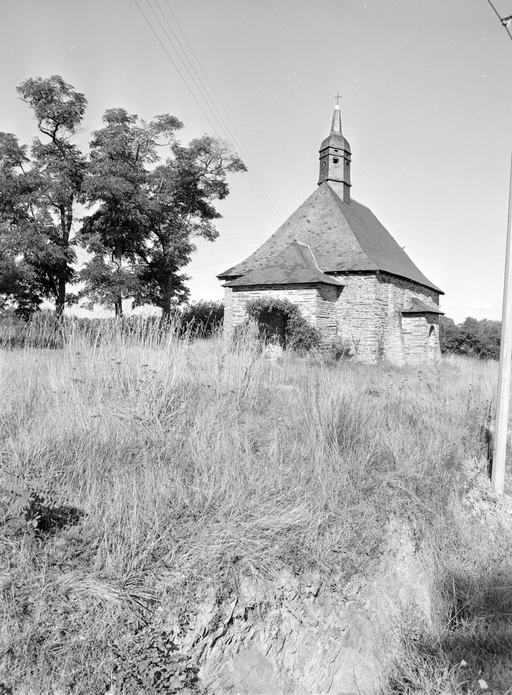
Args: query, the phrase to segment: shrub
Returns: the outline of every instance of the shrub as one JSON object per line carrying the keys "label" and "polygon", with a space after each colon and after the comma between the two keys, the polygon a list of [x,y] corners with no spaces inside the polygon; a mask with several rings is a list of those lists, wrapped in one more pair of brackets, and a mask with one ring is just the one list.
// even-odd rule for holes
{"label": "shrub", "polygon": [[0,318],[0,348],[9,349],[29,347],[54,349],[63,347],[64,341],[62,325],[53,314],[46,312],[36,313],[26,320],[11,312],[5,312]]}
{"label": "shrub", "polygon": [[195,337],[211,337],[222,325],[224,317],[224,305],[222,301],[201,300],[188,305],[182,310],[181,319],[182,330],[186,331],[191,335]]}
{"label": "shrub", "polygon": [[329,355],[332,359],[336,361],[346,359],[351,359],[354,355],[354,349],[344,340],[339,336],[330,343],[329,348]]}
{"label": "shrub", "polygon": [[264,340],[269,338],[268,327],[262,319],[263,314],[268,314],[274,311],[282,311],[285,317],[285,323],[284,330],[286,342],[286,346],[298,352],[308,352],[321,345],[321,336],[318,330],[310,324],[303,316],[298,306],[289,300],[275,297],[260,297],[247,302],[245,309],[248,316],[258,323],[260,334]]}
{"label": "shrub", "polygon": [[148,624],[133,636],[129,636],[126,645],[113,647],[118,659],[115,680],[120,685],[122,693],[137,695],[142,692],[147,693],[173,695],[177,693],[199,693],[201,689],[199,683],[197,674],[198,668],[190,664],[186,656],[182,654],[170,635],[161,626],[158,630],[154,625]]}

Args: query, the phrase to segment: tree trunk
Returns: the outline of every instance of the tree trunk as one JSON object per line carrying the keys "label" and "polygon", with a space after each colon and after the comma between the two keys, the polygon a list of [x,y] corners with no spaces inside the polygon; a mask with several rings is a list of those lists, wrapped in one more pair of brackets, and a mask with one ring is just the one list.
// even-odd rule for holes
{"label": "tree trunk", "polygon": [[[72,218],[73,202],[71,198],[68,207],[62,205],[59,207],[61,235],[62,237],[60,245],[66,250],[68,249],[72,223]],[[61,276],[57,278],[56,314],[56,316],[60,321],[62,318],[66,301],[66,281],[65,276],[67,276],[68,266],[66,261],[60,268]]]}
{"label": "tree trunk", "polygon": [[168,278],[166,283],[162,287],[162,321],[164,322],[169,320],[171,313],[171,303],[173,292],[173,277],[172,272],[169,272]]}
{"label": "tree trunk", "polygon": [[58,278],[58,284],[55,309],[56,317],[60,320],[62,319],[63,313],[65,307],[66,295],[66,282],[64,278]]}
{"label": "tree trunk", "polygon": [[118,318],[122,318],[123,316],[122,296],[118,296],[115,300],[114,306],[115,312],[115,317]]}
{"label": "tree trunk", "polygon": [[[117,266],[117,271],[119,275],[121,273],[122,265],[122,261],[123,251],[122,244],[119,240],[115,243],[114,254],[114,261]],[[120,318],[123,316],[122,295],[121,289],[115,299],[114,305],[115,311],[115,316]]]}

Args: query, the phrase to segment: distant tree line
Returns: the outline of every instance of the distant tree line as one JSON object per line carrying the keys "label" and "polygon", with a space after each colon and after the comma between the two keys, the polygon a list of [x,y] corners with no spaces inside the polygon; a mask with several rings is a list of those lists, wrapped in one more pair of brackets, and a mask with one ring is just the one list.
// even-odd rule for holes
{"label": "distant tree line", "polygon": [[500,359],[501,322],[487,319],[478,320],[471,317],[466,318],[462,323],[456,324],[451,318],[441,317],[440,326],[440,339],[441,351],[446,354],[464,355],[482,359]]}
{"label": "distant tree line", "polygon": [[[183,271],[195,250],[194,239],[200,237],[212,241],[219,235],[214,222],[221,217],[214,204],[229,194],[228,175],[246,170],[244,163],[227,143],[206,134],[183,146],[175,137],[183,125],[175,116],[163,114],[147,122],[121,108],[108,108],[103,117],[103,127],[93,132],[88,151],[84,152],[72,140],[81,130],[87,99],[59,76],[27,79],[16,90],[32,111],[39,133],[29,148],[20,142],[15,134],[0,132],[0,304],[14,307],[19,315],[29,318],[46,299],[54,302],[57,316],[62,316],[65,307],[83,300],[113,308],[118,317],[123,313],[123,299],[130,298],[135,306],[150,304],[160,308],[164,317],[188,297],[187,278]],[[88,253],[84,268],[77,269],[77,247],[83,247]],[[85,209],[89,214],[77,217]]]}

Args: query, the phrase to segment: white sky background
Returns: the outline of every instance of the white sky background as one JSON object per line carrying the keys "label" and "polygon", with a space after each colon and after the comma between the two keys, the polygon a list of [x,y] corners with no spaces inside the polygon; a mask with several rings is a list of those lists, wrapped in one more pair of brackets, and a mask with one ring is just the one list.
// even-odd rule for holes
{"label": "white sky background", "polygon": [[[352,196],[371,209],[431,281],[445,290],[441,308],[458,322],[468,317],[499,319],[501,314],[512,126],[512,43],[486,0],[136,0],[108,0],[0,0],[0,131],[13,132],[28,144],[37,131],[29,109],[17,97],[16,86],[29,77],[59,74],[90,101],[80,141],[86,143],[106,108],[120,106],[146,119],[168,111],[186,124],[179,138],[185,142],[206,132],[223,136],[228,128],[235,134],[235,144],[251,172],[231,178],[231,195],[217,206],[224,216],[217,225],[221,235],[214,244],[203,242],[188,269],[193,299],[221,299],[223,290],[215,275],[247,257],[314,191],[318,178],[318,147],[329,132],[335,94],[340,91],[344,135],[352,145]],[[202,78],[208,94],[197,88],[181,63],[172,29]],[[512,14],[512,0],[494,0],[501,17]],[[219,124],[211,110],[209,98],[220,101],[224,122]],[[186,85],[169,56],[187,80]]]}

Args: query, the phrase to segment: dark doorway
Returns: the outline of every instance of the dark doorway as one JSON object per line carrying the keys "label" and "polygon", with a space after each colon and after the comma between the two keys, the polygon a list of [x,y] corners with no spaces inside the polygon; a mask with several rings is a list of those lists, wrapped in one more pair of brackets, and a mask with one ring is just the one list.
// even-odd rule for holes
{"label": "dark doorway", "polygon": [[262,310],[258,321],[260,334],[266,342],[269,342],[280,345],[284,350],[286,347],[286,332],[287,316],[282,310],[278,309]]}

